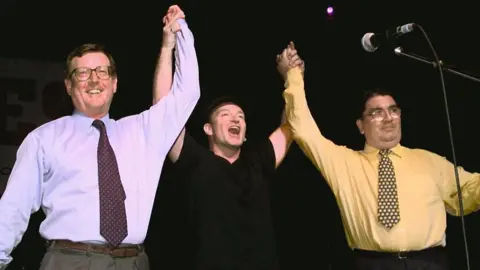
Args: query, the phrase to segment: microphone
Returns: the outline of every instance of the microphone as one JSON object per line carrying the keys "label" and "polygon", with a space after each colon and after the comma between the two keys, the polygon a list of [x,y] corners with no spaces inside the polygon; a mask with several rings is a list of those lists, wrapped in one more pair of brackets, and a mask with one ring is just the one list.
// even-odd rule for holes
{"label": "microphone", "polygon": [[367,33],[362,37],[361,42],[363,49],[368,52],[375,52],[381,44],[385,44],[389,41],[397,38],[404,34],[410,33],[414,30],[415,24],[410,22],[409,24],[401,25],[394,29],[387,30],[384,34],[372,33]]}

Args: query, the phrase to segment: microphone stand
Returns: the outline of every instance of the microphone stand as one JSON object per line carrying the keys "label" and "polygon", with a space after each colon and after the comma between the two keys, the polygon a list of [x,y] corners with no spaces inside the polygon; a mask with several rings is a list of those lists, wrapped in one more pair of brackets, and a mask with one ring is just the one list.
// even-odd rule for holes
{"label": "microphone stand", "polygon": [[458,71],[445,67],[443,61],[439,61],[439,65],[435,62],[427,59],[423,57],[417,55],[405,53],[401,47],[398,47],[394,49],[394,53],[399,56],[404,56],[408,58],[412,59],[431,65],[435,68],[438,68],[438,65],[444,71],[451,73],[476,82],[480,82],[480,79],[474,77]]}

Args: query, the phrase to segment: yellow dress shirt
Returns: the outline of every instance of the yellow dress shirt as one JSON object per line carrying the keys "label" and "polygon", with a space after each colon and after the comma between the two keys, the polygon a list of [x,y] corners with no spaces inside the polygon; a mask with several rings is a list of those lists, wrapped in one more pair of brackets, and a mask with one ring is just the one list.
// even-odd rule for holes
{"label": "yellow dress shirt", "polygon": [[[404,251],[419,250],[436,246],[445,245],[446,211],[454,215],[460,215],[453,163],[436,154],[422,149],[412,149],[399,145],[393,148],[390,157],[395,168],[401,221],[388,232],[377,220],[378,166],[380,159],[379,150],[365,144],[364,151],[355,151],[343,146],[336,145],[322,135],[309,110],[305,95],[303,77],[299,68],[289,70],[286,89],[283,95],[286,103],[286,117],[291,128],[294,139],[302,150],[324,177],[333,192],[339,207],[348,243],[351,248],[379,251]],[[459,172],[464,202],[464,214],[476,211],[480,201],[480,174],[470,173],[459,167]]]}

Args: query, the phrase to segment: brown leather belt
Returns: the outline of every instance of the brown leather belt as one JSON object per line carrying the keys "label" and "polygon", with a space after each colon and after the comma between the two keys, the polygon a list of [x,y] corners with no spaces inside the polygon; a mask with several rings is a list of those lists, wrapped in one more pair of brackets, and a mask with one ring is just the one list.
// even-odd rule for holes
{"label": "brown leather belt", "polygon": [[81,251],[98,253],[112,256],[113,257],[133,257],[137,256],[144,251],[143,245],[122,245],[118,247],[112,247],[108,245],[96,244],[90,244],[78,242],[74,242],[67,240],[55,240],[50,242],[52,247],[79,250]]}

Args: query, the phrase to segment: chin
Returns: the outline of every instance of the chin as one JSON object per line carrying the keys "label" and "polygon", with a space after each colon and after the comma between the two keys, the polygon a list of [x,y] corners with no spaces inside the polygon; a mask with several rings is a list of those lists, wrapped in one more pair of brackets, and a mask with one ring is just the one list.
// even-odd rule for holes
{"label": "chin", "polygon": [[230,140],[232,141],[228,141],[228,143],[231,147],[236,148],[240,148],[243,144],[243,140]]}
{"label": "chin", "polygon": [[104,108],[105,104],[104,102],[100,102],[98,103],[91,103],[86,106],[86,107],[91,109],[94,110],[102,110],[100,109]]}
{"label": "chin", "polygon": [[399,139],[395,137],[396,138],[390,138],[382,140],[380,149],[381,148],[386,148],[390,149],[398,145],[399,143]]}

